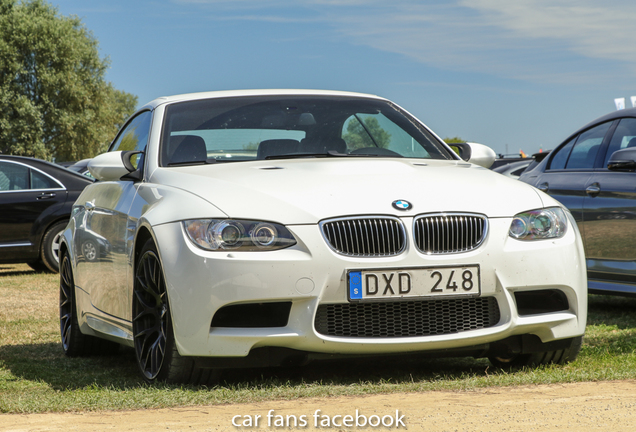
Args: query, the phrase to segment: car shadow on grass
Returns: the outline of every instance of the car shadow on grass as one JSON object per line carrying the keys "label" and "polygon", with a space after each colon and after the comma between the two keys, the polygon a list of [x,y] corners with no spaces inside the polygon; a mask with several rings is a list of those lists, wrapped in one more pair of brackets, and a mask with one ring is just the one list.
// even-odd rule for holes
{"label": "car shadow on grass", "polygon": [[59,343],[44,343],[40,344],[8,345],[0,347],[0,367],[7,369],[16,377],[30,381],[44,381],[54,389],[59,390],[79,389],[94,385],[111,387],[117,389],[123,389],[143,383],[142,379],[137,374],[134,352],[129,349],[121,349],[111,355],[69,358],[65,356]]}
{"label": "car shadow on grass", "polygon": [[[369,357],[314,361],[302,366],[268,368],[226,369],[221,376],[219,387],[232,389],[256,387],[261,388],[289,387],[315,385],[396,384],[420,383],[430,381],[448,381],[486,377],[499,373],[486,359],[462,358],[420,358],[416,355],[409,356]],[[37,382],[45,382],[55,390],[72,390],[95,386],[117,390],[123,390],[148,386],[138,372],[134,351],[130,348],[120,348],[113,356],[69,358],[65,356],[59,343],[21,344],[0,346],[0,369],[7,369],[15,378]],[[588,326],[615,326],[618,330],[605,333],[597,340],[591,336],[581,355],[591,354],[600,348],[615,355],[626,354],[636,348],[636,298],[601,296],[590,296]],[[158,384],[159,388],[178,388],[183,386]],[[206,387],[186,386],[205,391]]]}
{"label": "car shadow on grass", "polygon": [[582,356],[588,356],[592,358],[620,358],[624,356],[631,356],[636,350],[636,297],[589,295],[587,330],[582,351]]}
{"label": "car shadow on grass", "polygon": [[250,369],[226,369],[222,376],[222,384],[231,387],[240,387],[246,384],[257,386],[265,384],[293,386],[298,385],[323,385],[350,386],[363,383],[369,385],[418,383],[427,381],[454,380],[467,377],[485,377],[494,370],[487,359],[475,359],[470,357],[458,358],[437,358],[419,359],[409,356],[409,358],[389,357],[366,357],[362,358],[314,361],[302,366]]}
{"label": "car shadow on grass", "polygon": [[30,275],[34,275],[40,273],[48,273],[43,271],[42,272],[38,272],[34,270],[25,270],[9,271],[5,269],[5,271],[1,271],[4,269],[0,266],[0,278],[8,277],[21,276]]}
{"label": "car shadow on grass", "polygon": [[[451,380],[469,376],[487,376],[493,370],[486,359],[476,360],[472,358],[428,359],[389,357],[366,357],[362,358],[314,361],[302,366],[238,369],[225,369],[221,375],[219,386],[229,388],[294,386],[323,384],[336,385],[407,383],[445,379]],[[0,347],[0,367],[8,370],[15,377],[29,381],[44,382],[56,390],[73,390],[96,386],[116,390],[124,390],[147,385],[138,373],[134,350],[123,347],[113,355],[69,358],[64,355],[58,342],[26,345],[11,345]],[[183,386],[157,384],[161,388]]]}
{"label": "car shadow on grass", "polygon": [[620,329],[636,328],[636,297],[597,295],[590,295],[588,303],[588,316],[587,325],[602,325],[615,326]]}

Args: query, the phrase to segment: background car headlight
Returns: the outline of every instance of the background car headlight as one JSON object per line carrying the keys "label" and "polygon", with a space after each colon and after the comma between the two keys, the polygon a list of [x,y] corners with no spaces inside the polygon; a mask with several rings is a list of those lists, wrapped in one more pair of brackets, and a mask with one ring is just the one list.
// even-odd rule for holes
{"label": "background car headlight", "polygon": [[514,238],[520,240],[533,240],[559,238],[565,235],[567,227],[567,219],[565,213],[562,208],[556,207],[529,211],[518,214],[514,217],[509,230],[509,235]]}
{"label": "background car headlight", "polygon": [[183,222],[185,230],[190,240],[198,246],[204,249],[214,251],[223,250],[260,251],[282,249],[296,244],[296,240],[288,229],[281,225],[269,222],[225,219],[204,219],[202,220],[189,220]]}

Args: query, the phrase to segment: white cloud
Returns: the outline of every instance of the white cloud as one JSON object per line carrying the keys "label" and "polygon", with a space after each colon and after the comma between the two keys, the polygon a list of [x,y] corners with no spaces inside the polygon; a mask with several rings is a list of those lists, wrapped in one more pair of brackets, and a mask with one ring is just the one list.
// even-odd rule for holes
{"label": "white cloud", "polygon": [[533,39],[549,39],[566,42],[572,50],[582,55],[590,57],[632,61],[636,60],[636,45],[634,41],[636,37],[636,3],[629,1],[600,2],[591,0],[530,0],[519,2],[512,2],[505,0],[461,0],[462,5],[479,11],[486,22],[510,31],[517,37]]}
{"label": "white cloud", "polygon": [[256,20],[281,23],[322,21],[344,40],[407,56],[417,61],[451,70],[464,70],[502,77],[539,82],[566,83],[584,83],[614,80],[618,77],[633,76],[636,66],[636,4],[631,0],[617,0],[601,3],[595,0],[455,0],[451,2],[440,0],[394,0],[390,2],[375,0],[298,0],[292,3],[280,0],[174,0],[183,3],[207,4],[229,15],[218,14],[216,19]]}

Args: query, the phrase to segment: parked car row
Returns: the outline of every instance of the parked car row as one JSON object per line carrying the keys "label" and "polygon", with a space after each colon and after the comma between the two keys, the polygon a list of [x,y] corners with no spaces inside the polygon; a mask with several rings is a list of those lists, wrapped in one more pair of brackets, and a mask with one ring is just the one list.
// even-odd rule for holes
{"label": "parked car row", "polygon": [[527,157],[526,160],[519,161],[503,164],[497,167],[493,168],[493,171],[512,178],[515,179],[519,179],[520,175],[531,165],[532,159]]}
{"label": "parked car row", "polygon": [[492,170],[506,176],[517,179],[524,173],[533,169],[551,152],[549,151],[542,151],[534,154],[530,157],[518,158],[503,158],[497,159],[491,167]]}

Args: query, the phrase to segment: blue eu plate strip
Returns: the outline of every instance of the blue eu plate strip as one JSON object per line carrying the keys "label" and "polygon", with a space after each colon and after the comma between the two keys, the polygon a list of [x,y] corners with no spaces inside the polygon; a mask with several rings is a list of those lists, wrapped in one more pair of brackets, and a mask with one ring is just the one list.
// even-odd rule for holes
{"label": "blue eu plate strip", "polygon": [[357,271],[358,272],[349,272],[349,295],[350,299],[362,299],[362,289],[361,276],[361,272]]}

